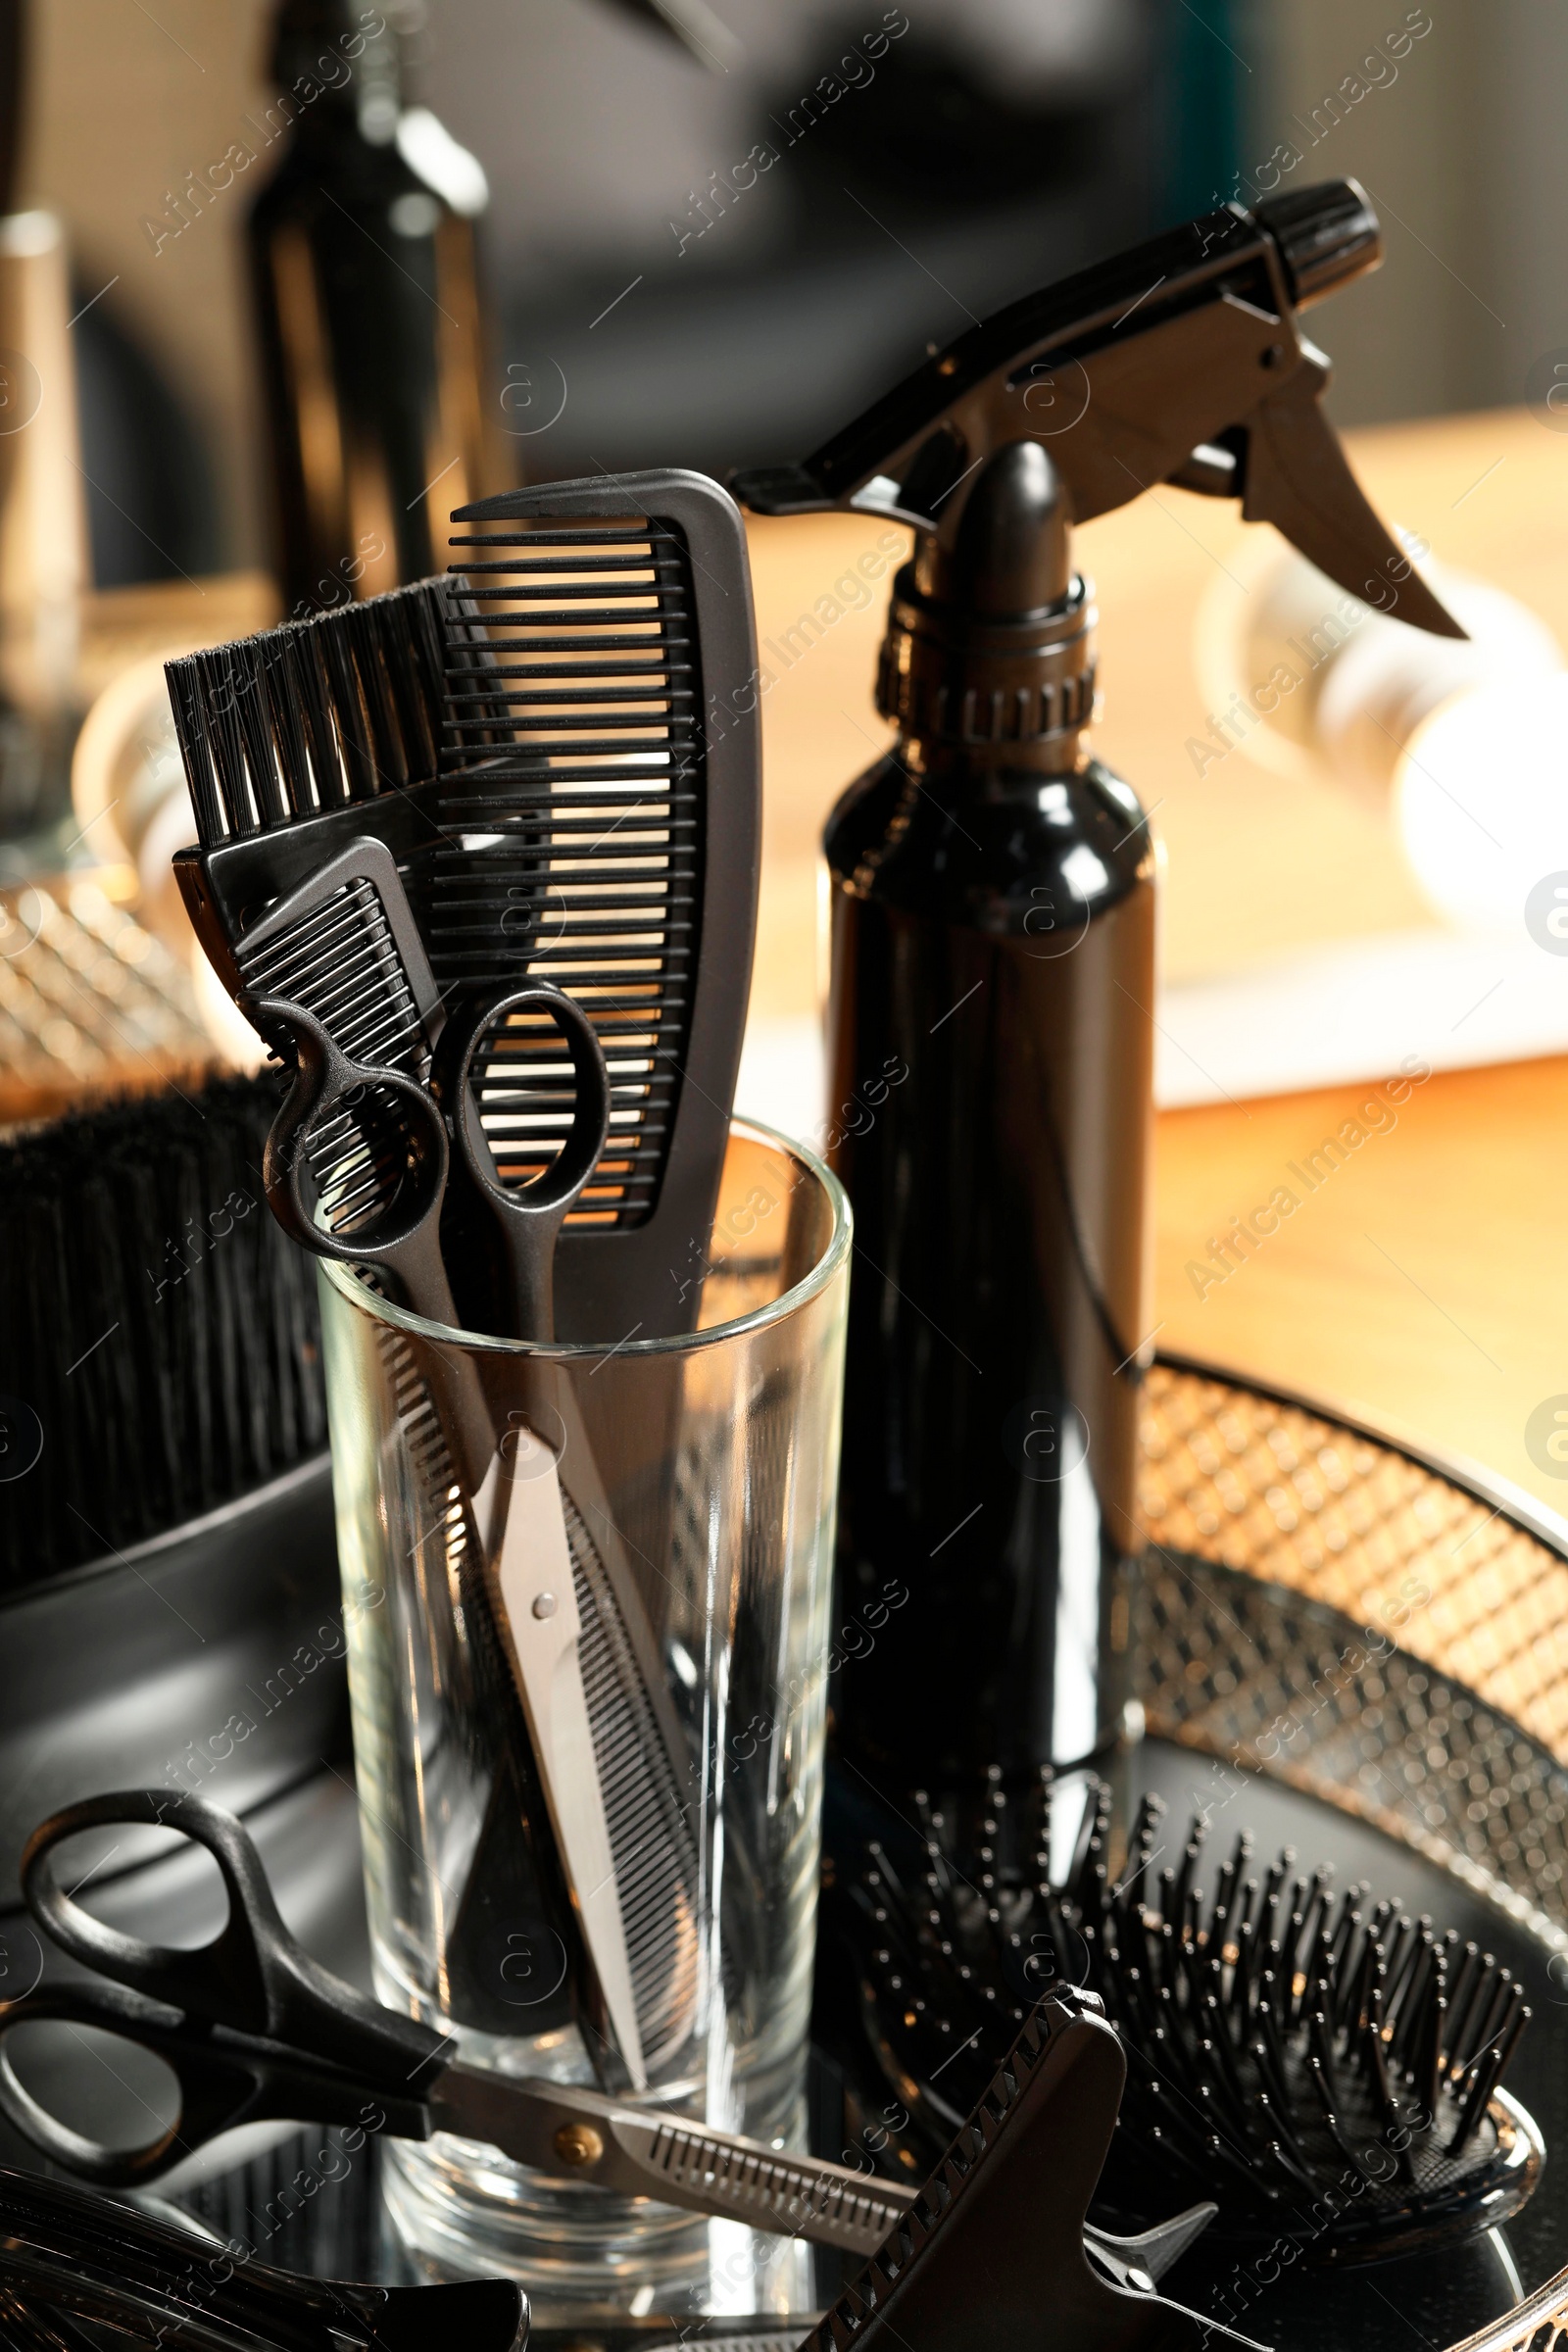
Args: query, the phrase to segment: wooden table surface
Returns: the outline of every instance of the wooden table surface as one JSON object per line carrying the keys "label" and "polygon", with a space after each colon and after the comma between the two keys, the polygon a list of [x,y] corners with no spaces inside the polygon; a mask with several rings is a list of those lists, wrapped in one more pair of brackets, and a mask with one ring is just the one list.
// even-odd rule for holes
{"label": "wooden table surface", "polygon": [[[1568,1066],[1553,1059],[1432,1077],[1243,1267],[1200,1298],[1188,1268],[1231,1218],[1255,1206],[1349,1113],[1363,1090],[1350,1088],[1164,1114],[1158,1124],[1155,1307],[1160,1343],[1319,1393],[1376,1421],[1477,1461],[1566,1509],[1568,1483],[1547,1475],[1525,1447],[1526,1422],[1542,1401],[1568,1393]],[[1330,936],[1430,924],[1383,814],[1328,780],[1288,782],[1236,753],[1199,778],[1185,745],[1205,721],[1192,652],[1195,613],[1247,531],[1231,506],[1163,489],[1080,533],[1080,559],[1099,586],[1103,714],[1095,748],[1140,791],[1165,846],[1164,970],[1175,979],[1218,973]],[[890,550],[881,523],[838,516],[751,524],[762,659],[776,674],[762,701],[766,766],[765,871],[754,1015],[808,1015],[819,999],[817,837],[833,799],[889,739],[870,699],[887,591],[856,577],[857,560]],[[1352,460],[1379,511],[1428,538],[1437,557],[1510,589],[1568,640],[1568,438],[1511,411],[1351,435]],[[809,612],[817,627],[784,635]]]}

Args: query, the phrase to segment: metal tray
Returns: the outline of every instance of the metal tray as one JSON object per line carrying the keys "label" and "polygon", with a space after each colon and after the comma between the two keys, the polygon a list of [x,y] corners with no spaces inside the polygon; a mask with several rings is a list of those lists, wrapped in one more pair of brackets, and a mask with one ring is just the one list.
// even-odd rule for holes
{"label": "metal tray", "polygon": [[[1384,2295],[1314,2274],[1308,2338],[1326,2347],[1426,2343],[1435,2352],[1561,2352],[1568,2343],[1568,1524],[1486,1474],[1361,1426],[1333,1409],[1186,1360],[1160,1359],[1148,1377],[1142,1506],[1148,1540],[1131,1625],[1149,1739],[1141,1768],[1174,1805],[1230,1801],[1266,1841],[1313,1845],[1471,1934],[1487,1934],[1515,1969],[1530,1968],[1537,2012],[1517,2086],[1547,2132],[1550,2159],[1542,2188],[1507,2234],[1513,2251],[1457,2295],[1423,2258],[1363,2273]],[[280,2216],[265,2258],[305,2268],[400,2270],[379,2219],[371,2162],[281,2225],[299,2153],[288,2143],[190,2194],[188,2204],[221,2234]],[[807,2332],[773,2316],[682,2327],[709,2346],[761,2333],[776,2352]],[[670,2325],[653,2318],[621,2328],[572,2329],[574,2346],[653,2345]],[[1269,2341],[1263,2314],[1236,2322]],[[1366,1628],[1395,1645],[1371,1657]]]}
{"label": "metal tray", "polygon": [[[1562,2101],[1568,2082],[1568,1524],[1489,1474],[1373,1431],[1329,1408],[1183,1359],[1159,1360],[1148,1377],[1141,1509],[1149,1544],[1134,1615],[1139,1686],[1150,1735],[1227,1767],[1240,1766],[1396,1840],[1453,1885],[1453,1902],[1492,1913],[1511,1965],[1530,1967],[1536,2019],[1521,2054],[1531,2099]],[[1543,2188],[1507,2237],[1529,2250],[1512,2307],[1455,2341],[1398,2316],[1404,2341],[1445,2342],[1452,2352],[1552,2352],[1568,2339],[1568,2147],[1552,2145]],[[1367,1631],[1397,1645],[1373,1657]]]}

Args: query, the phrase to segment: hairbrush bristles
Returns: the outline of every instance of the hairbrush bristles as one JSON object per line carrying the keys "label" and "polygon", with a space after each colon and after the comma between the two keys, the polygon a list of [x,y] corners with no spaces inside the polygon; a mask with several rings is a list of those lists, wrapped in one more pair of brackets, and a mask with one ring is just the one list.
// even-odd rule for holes
{"label": "hairbrush bristles", "polygon": [[1219,2201],[1215,2235],[1281,2233],[1301,2237],[1314,2259],[1380,2254],[1419,2236],[1492,2226],[1525,2201],[1540,2167],[1529,2119],[1495,2093],[1530,2015],[1518,1984],[1492,1956],[1356,1886],[1335,1897],[1328,1868],[1300,1874],[1291,1850],[1258,1876],[1248,1835],[1238,1837],[1207,1896],[1200,1883],[1207,1833],[1195,1819],[1180,1856],[1155,1872],[1176,1841],[1162,1835],[1160,1801],[1145,1798],[1118,1882],[1107,1871],[1108,1791],[1095,1789],[1064,1885],[1048,1878],[1053,1800],[1050,1777],[1010,1804],[997,1776],[968,1837],[926,1806],[923,1866],[902,1868],[876,1843],[841,1907],[859,1958],[866,2022],[881,2061],[933,2143],[946,2136],[996,2064],[997,2049],[1054,1982],[1073,1983],[1101,1996],[1128,2053],[1128,2080],[1101,2200],[1123,2215],[1153,2218],[1200,2196]]}
{"label": "hairbrush bristles", "polygon": [[[5,1332],[8,1461],[0,1522],[0,1588],[8,1590],[129,1546],[198,1517],[325,1449],[326,1438],[314,1270],[269,1215],[263,1193],[262,1151],[279,1100],[275,1080],[220,1079],[193,1091],[136,1097],[37,1129],[0,1147],[0,1331]],[[15,1474],[30,1431],[40,1443],[35,1462]]]}

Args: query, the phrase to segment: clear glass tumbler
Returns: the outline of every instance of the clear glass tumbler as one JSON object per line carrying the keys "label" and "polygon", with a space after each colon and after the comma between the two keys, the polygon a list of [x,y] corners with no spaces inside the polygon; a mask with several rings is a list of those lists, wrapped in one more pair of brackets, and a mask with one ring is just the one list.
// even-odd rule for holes
{"label": "clear glass tumbler", "polygon": [[[443,1330],[387,1304],[340,1265],[320,1265],[328,1404],[372,1956],[380,1998],[457,2035],[467,2063],[612,2087],[779,2146],[801,2144],[814,1934],[833,1529],[850,1245],[849,1204],[827,1169],[764,1128],[733,1124],[696,1331],[678,1338],[538,1347]],[[646,2311],[786,2311],[810,2302],[807,2250],[795,2243],[528,2171],[476,2144],[443,2136],[387,2147],[387,2209],[419,2274],[504,2271],[523,2280],[540,2322]],[[567,1901],[555,1807],[580,1801],[582,1788],[545,1789],[505,1630],[507,1581],[495,1572],[497,1523],[535,1528],[539,1480],[558,1481],[581,1672],[627,1969],[594,1971],[600,1888]],[[482,1444],[454,1427],[454,1395],[482,1397]]]}

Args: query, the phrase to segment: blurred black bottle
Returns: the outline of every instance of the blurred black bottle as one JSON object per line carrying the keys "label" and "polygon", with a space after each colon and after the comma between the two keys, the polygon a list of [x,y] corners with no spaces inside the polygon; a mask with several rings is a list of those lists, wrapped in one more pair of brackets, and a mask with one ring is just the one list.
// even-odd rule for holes
{"label": "blurred black bottle", "polygon": [[1046,448],[1023,440],[997,453],[897,579],[879,681],[879,709],[900,727],[898,746],[844,795],[824,838],[833,885],[830,1046],[835,1165],[853,1197],[857,1223],[840,1510],[840,1595],[849,1618],[892,1584],[911,1593],[845,1669],[838,1710],[841,1748],[886,1792],[975,1788],[987,1771],[1108,1756],[1121,1729],[1128,1614],[1120,1565],[1134,1550],[1139,1348],[1148,1332],[1146,1216],[1150,1166],[1155,857],[1140,803],[1084,746],[1096,691],[1092,593],[1072,568],[1066,502]]}
{"label": "blurred black bottle", "polygon": [[289,123],[281,162],[252,208],[249,229],[272,464],[277,562],[287,612],[303,614],[427,575],[445,565],[445,516],[493,486],[486,477],[481,394],[483,352],[473,224],[487,198],[483,171],[427,110],[403,104],[404,40],[414,18],[408,6],[358,7],[353,0],[282,0],[275,14],[270,69],[279,93],[270,113]]}

